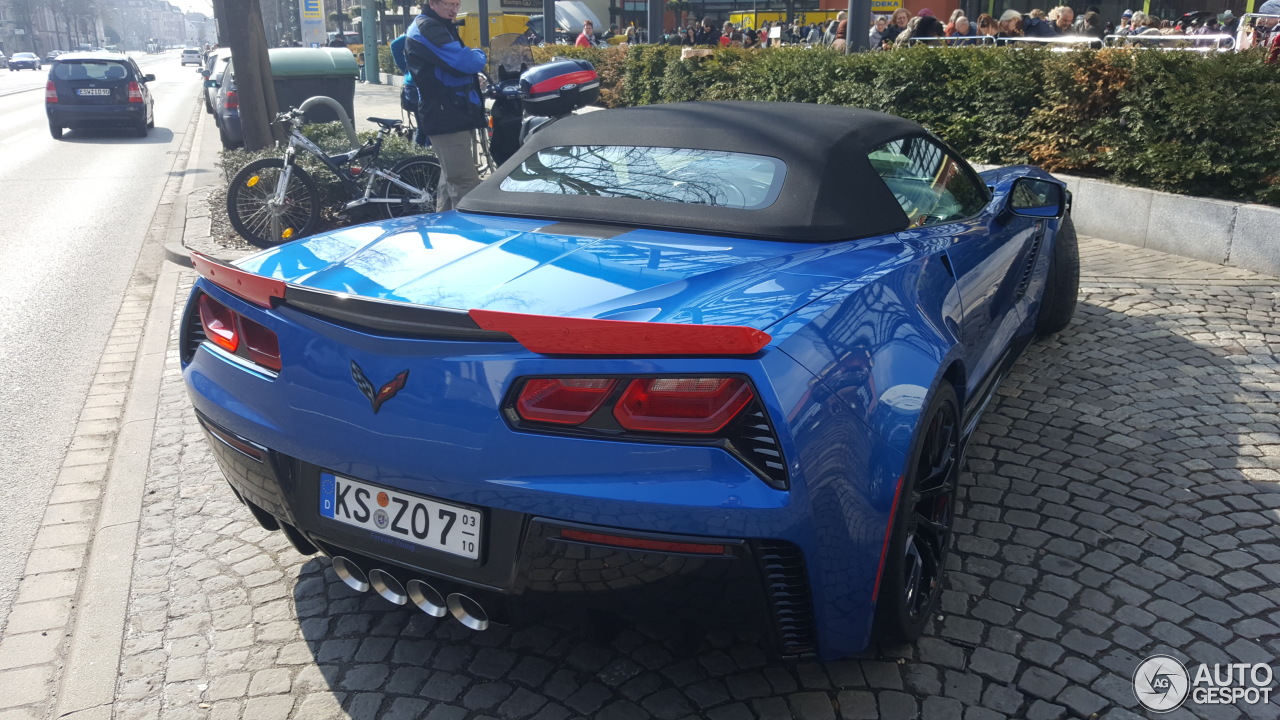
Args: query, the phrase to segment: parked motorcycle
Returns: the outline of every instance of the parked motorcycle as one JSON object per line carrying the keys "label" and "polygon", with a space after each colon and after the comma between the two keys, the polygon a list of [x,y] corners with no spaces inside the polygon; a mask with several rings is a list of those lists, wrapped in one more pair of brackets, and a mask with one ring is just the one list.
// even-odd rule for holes
{"label": "parked motorcycle", "polygon": [[490,134],[489,151],[495,164],[501,165],[538,129],[581,108],[594,104],[599,99],[599,76],[593,65],[584,60],[559,57],[535,66],[529,37],[523,34],[505,34],[491,38],[488,71],[489,86],[487,92],[493,101],[490,111]]}

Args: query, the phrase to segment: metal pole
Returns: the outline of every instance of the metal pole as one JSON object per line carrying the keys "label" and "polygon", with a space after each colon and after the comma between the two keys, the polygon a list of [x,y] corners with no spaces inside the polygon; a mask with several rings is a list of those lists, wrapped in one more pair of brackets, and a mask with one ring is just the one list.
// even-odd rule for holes
{"label": "metal pole", "polygon": [[480,24],[479,31],[479,46],[486,49],[489,45],[489,19],[488,0],[479,0],[478,7],[478,19]]}
{"label": "metal pole", "polygon": [[363,0],[361,7],[363,43],[364,47],[364,75],[366,83],[381,84],[377,39],[377,27],[378,21],[375,0]]}
{"label": "metal pole", "polygon": [[553,45],[556,43],[556,31],[555,0],[542,0],[543,14],[543,40],[546,45]]}
{"label": "metal pole", "polygon": [[648,16],[647,41],[651,44],[658,44],[664,41],[665,35],[665,4],[664,0],[649,0],[648,5]]}
{"label": "metal pole", "polygon": [[865,52],[870,50],[869,23],[871,16],[871,0],[849,0],[847,9],[846,28],[846,53],[855,52]]}

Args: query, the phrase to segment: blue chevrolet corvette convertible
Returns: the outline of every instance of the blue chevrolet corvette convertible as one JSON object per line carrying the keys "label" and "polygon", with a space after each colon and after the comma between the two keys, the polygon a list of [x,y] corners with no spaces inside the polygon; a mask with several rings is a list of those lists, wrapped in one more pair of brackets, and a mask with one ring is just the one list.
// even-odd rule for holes
{"label": "blue chevrolet corvette convertible", "polygon": [[956,152],[914,122],[865,110],[829,106],[706,102],[603,111],[559,120],[538,133],[451,212],[376,222],[299,240],[226,264],[196,255],[199,273],[181,328],[181,360],[196,414],[233,489],[264,528],[282,530],[299,552],[325,554],[347,585],[480,629],[550,606],[751,625],[765,635],[779,655],[847,656],[874,642],[908,642],[921,632],[941,594],[964,446],[1004,374],[1030,340],[1064,329],[1075,309],[1079,260],[1066,189],[1050,175],[1025,165],[977,174]]}

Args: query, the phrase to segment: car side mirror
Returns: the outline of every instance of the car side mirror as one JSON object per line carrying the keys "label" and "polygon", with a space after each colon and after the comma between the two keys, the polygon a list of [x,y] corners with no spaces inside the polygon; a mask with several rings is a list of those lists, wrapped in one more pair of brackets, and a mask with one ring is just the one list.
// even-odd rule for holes
{"label": "car side mirror", "polygon": [[209,70],[201,68],[197,72],[202,75],[202,77],[208,78],[211,74]]}
{"label": "car side mirror", "polygon": [[151,82],[156,80],[155,74],[147,74],[143,76],[143,82]]}
{"label": "car side mirror", "polygon": [[1043,218],[1061,218],[1066,210],[1066,193],[1062,185],[1052,181],[1029,177],[1016,179],[1011,189],[1007,203],[1008,210],[1016,215]]}
{"label": "car side mirror", "polygon": [[215,89],[220,87],[220,82],[216,80],[210,79],[206,79],[204,83],[204,87],[209,88]]}

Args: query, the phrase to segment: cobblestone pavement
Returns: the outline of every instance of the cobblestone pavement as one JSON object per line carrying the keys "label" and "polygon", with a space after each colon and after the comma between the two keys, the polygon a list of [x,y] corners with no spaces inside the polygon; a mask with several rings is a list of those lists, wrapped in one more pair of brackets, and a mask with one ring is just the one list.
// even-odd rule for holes
{"label": "cobblestone pavement", "polygon": [[[969,720],[1139,717],[1130,679],[1141,657],[1163,651],[1192,662],[1276,662],[1280,638],[1280,295],[1275,279],[1085,238],[1081,304],[1074,324],[1057,339],[1030,347],[989,409],[970,448],[949,582],[938,618],[918,643],[839,662],[772,663],[750,637],[712,636],[690,655],[657,628],[629,628],[607,643],[594,642],[567,621],[478,633],[347,589],[322,558],[301,558],[278,533],[262,531],[225,485],[189,408],[174,350],[168,359],[144,508],[115,711],[116,718],[430,718],[711,718],[940,718]],[[1277,705],[1183,707],[1166,718],[1277,718]]]}

